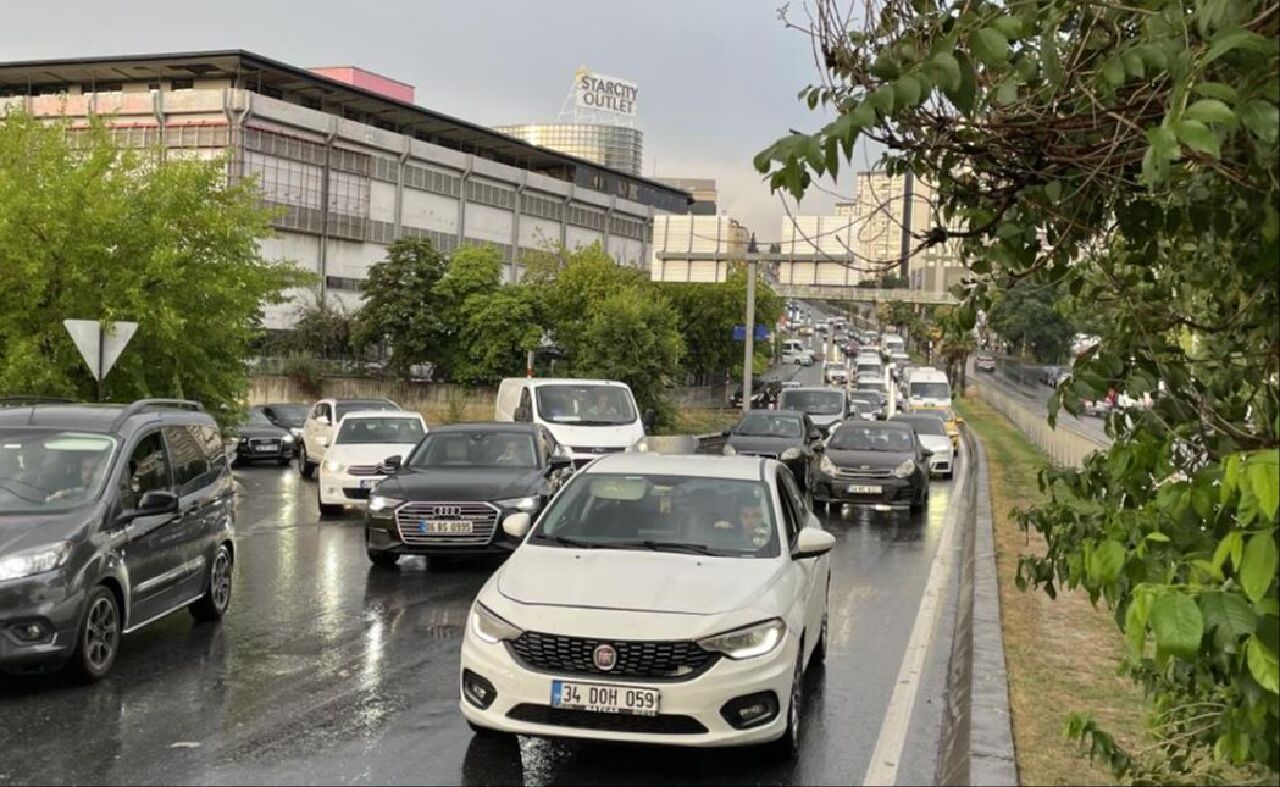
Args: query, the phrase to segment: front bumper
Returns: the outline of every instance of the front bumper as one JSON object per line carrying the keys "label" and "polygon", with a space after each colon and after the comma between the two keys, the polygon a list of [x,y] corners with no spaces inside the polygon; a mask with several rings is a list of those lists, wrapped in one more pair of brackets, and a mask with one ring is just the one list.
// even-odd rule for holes
{"label": "front bumper", "polygon": [[[911,478],[904,479],[895,477],[859,478],[835,477],[819,472],[813,480],[812,495],[815,500],[844,503],[872,507],[880,510],[906,508],[916,502],[920,494]],[[880,491],[876,493],[864,493],[850,491],[853,486],[866,487],[878,487]]]}
{"label": "front bumper", "polygon": [[318,485],[320,502],[327,505],[363,505],[367,503],[371,487],[385,479],[384,475],[370,475],[355,476],[345,473],[336,473],[324,470],[322,464],[318,477]]}
{"label": "front bumper", "polygon": [[936,455],[929,458],[930,473],[934,475],[949,474],[954,470],[954,454],[947,454],[945,455]]}
{"label": "front bumper", "polygon": [[[385,553],[405,556],[422,555],[449,555],[468,556],[492,554],[510,554],[522,541],[509,537],[502,528],[502,521],[508,516],[518,512],[513,509],[502,509],[495,524],[492,536],[483,543],[452,543],[443,538],[435,543],[406,543],[394,517],[374,516],[366,512],[366,550],[371,553]],[[540,511],[529,512],[532,519],[536,519]]]}
{"label": "front bumper", "polygon": [[[475,706],[464,693],[459,700],[462,715],[478,726],[516,734],[674,745],[696,747],[758,744],[779,738],[785,730],[792,675],[797,658],[798,642],[790,633],[782,645],[773,652],[759,658],[737,661],[721,658],[705,672],[687,681],[656,681],[639,678],[608,678],[593,674],[552,674],[533,671],[516,661],[504,643],[488,644],[475,637],[469,626],[462,645],[459,691],[467,671],[488,681],[495,693],[486,709]],[[552,681],[556,679],[658,690],[661,694],[658,716],[626,716],[588,711],[557,712],[551,706]],[[721,709],[733,699],[759,692],[774,692],[779,711],[770,721],[745,729],[736,729],[721,714]]]}
{"label": "front bumper", "polygon": [[[67,591],[60,570],[30,577],[0,582],[0,669],[17,672],[64,662],[74,652],[84,601],[84,593]],[[32,625],[41,629],[40,637],[24,641],[19,630]]]}

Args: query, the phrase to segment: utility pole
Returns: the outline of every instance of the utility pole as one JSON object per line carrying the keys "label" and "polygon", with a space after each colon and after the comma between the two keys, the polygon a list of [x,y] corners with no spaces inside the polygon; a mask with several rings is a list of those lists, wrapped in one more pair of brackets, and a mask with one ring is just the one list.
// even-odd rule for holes
{"label": "utility pole", "polygon": [[755,298],[758,246],[753,232],[749,242],[747,252],[747,280],[744,346],[742,411],[745,415],[751,409],[753,373],[755,306]]}

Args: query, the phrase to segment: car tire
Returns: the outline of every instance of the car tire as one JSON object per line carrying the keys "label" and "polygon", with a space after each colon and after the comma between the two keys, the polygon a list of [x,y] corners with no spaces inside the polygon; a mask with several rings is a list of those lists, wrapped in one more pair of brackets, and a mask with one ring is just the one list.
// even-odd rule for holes
{"label": "car tire", "polygon": [[399,555],[385,551],[377,550],[367,550],[367,555],[372,564],[376,567],[381,568],[393,568],[398,565]]}
{"label": "car tire", "polygon": [[305,480],[311,480],[316,468],[316,464],[308,462],[305,444],[299,446],[298,461],[297,459],[299,475]]}
{"label": "car tire", "polygon": [[84,617],[79,628],[76,648],[71,659],[69,666],[77,680],[86,683],[97,682],[109,672],[118,654],[123,629],[119,602],[113,592],[105,586],[99,585],[90,593],[85,609]]}
{"label": "car tire", "polygon": [[187,607],[196,621],[213,622],[222,619],[229,606],[232,589],[232,570],[233,564],[230,550],[226,544],[218,545],[208,571],[204,595]]}
{"label": "car tire", "polygon": [[794,671],[790,697],[787,706],[787,724],[781,736],[771,743],[772,753],[778,760],[791,761],[798,757],[803,703],[803,687],[804,679],[803,650],[802,646]]}

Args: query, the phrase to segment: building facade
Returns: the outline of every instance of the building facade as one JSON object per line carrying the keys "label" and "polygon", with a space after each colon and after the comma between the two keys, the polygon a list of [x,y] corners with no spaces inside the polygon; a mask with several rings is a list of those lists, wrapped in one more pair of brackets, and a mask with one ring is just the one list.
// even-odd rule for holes
{"label": "building facade", "polygon": [[714,216],[718,214],[718,191],[716,179],[698,178],[680,178],[662,177],[654,179],[688,193],[692,196],[693,200],[688,211],[689,215],[704,216]]}
{"label": "building facade", "polygon": [[729,265],[745,260],[750,234],[746,227],[730,217],[681,215],[661,215],[654,218],[653,255],[650,267],[653,281],[710,283],[726,280]]}
{"label": "building facade", "polygon": [[[599,242],[620,262],[643,267],[651,261],[653,217],[661,213],[685,213],[690,195],[670,186],[541,147],[401,101],[384,91],[325,76],[239,50],[132,57],[0,63],[0,113],[15,106],[42,118],[69,118],[74,125],[92,115],[107,115],[118,139],[127,145],[159,145],[167,156],[226,157],[230,178],[257,177],[265,204],[279,209],[275,235],[263,242],[261,252],[267,259],[287,259],[319,275],[321,295],[354,307],[360,303],[359,285],[393,240],[407,236],[429,237],[446,254],[469,242],[491,244],[502,253],[507,281],[520,279],[522,254],[559,243],[570,248]],[[264,317],[268,328],[289,328],[297,305],[269,306]]]}
{"label": "building facade", "polygon": [[595,123],[564,122],[560,123],[539,123],[496,126],[495,130],[531,144],[568,154],[625,173],[638,176],[642,173],[643,143],[642,132],[632,127]]}

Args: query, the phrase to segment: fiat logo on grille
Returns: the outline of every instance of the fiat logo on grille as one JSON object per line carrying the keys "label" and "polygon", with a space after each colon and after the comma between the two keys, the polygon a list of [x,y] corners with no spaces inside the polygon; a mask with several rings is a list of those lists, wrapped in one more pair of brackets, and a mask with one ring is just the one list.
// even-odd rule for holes
{"label": "fiat logo on grille", "polygon": [[461,515],[461,506],[436,506],[433,510],[433,515],[440,516],[457,517]]}
{"label": "fiat logo on grille", "polygon": [[594,650],[592,656],[594,665],[599,669],[603,671],[610,671],[616,666],[617,660],[617,651],[612,645],[606,644],[600,644]]}

